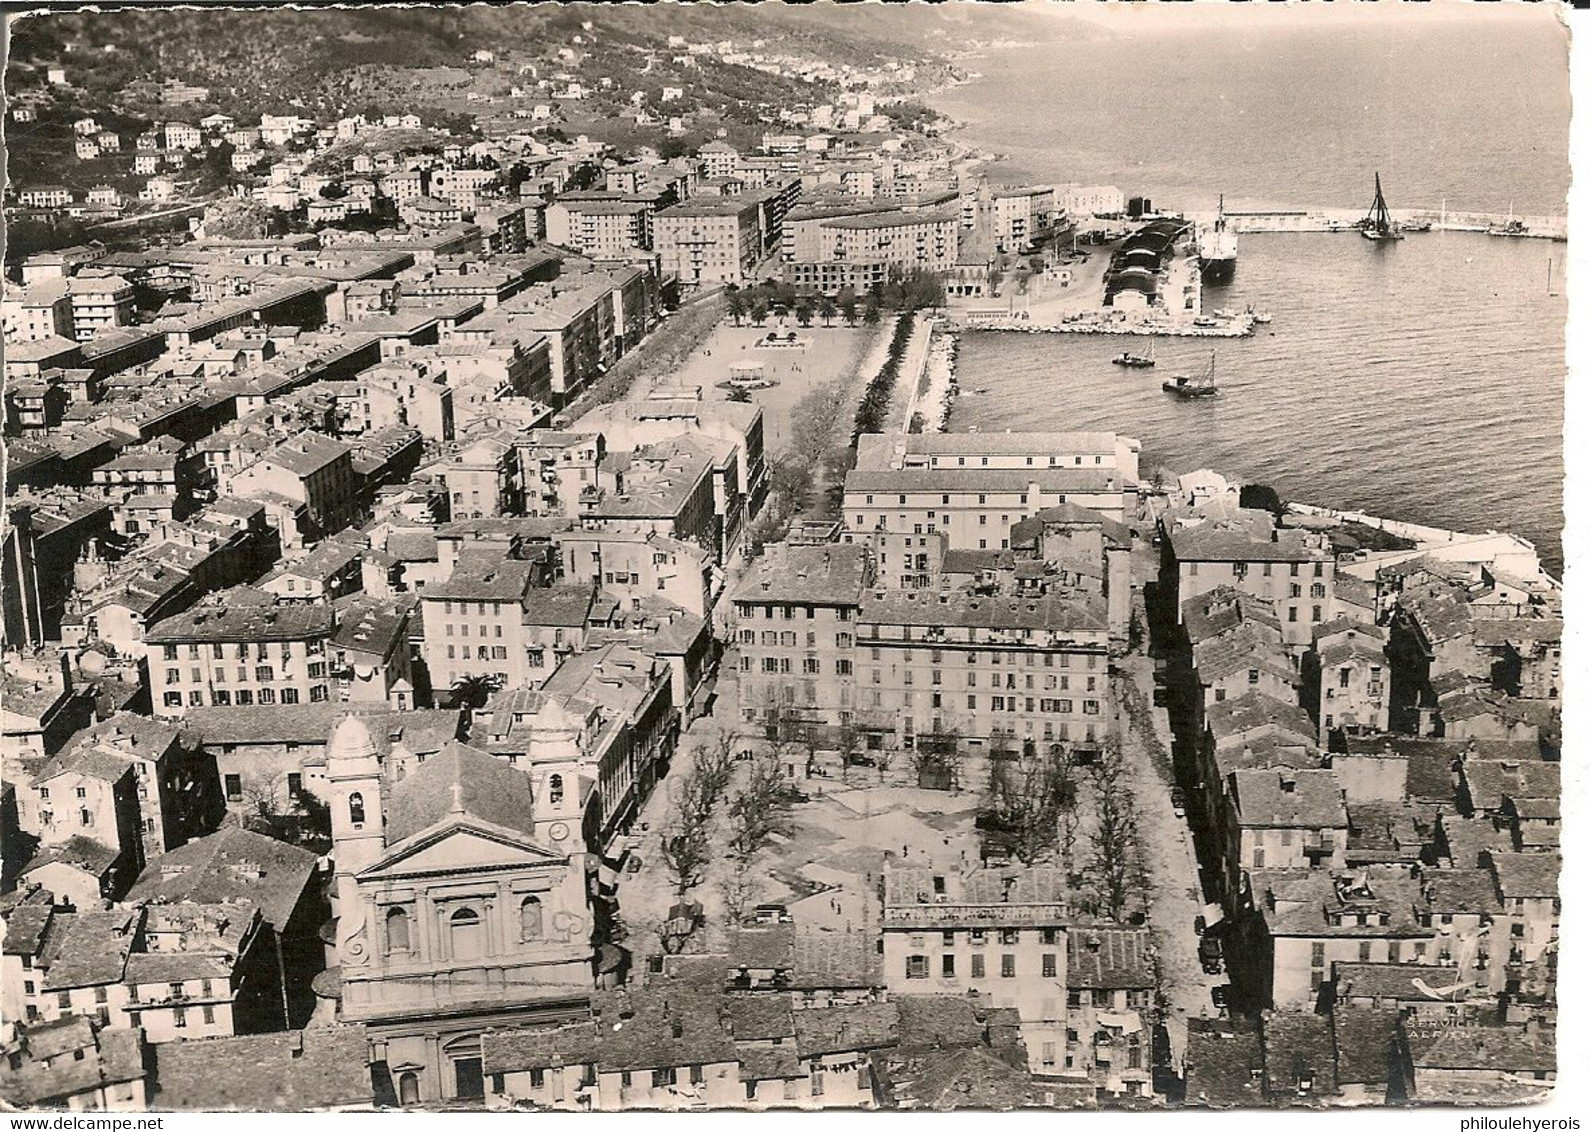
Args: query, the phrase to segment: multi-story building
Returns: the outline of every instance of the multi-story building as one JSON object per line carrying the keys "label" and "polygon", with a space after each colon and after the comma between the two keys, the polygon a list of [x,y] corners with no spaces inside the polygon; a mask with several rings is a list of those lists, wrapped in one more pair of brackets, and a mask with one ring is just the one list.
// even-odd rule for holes
{"label": "multi-story building", "polygon": [[738,541],[746,504],[739,493],[736,454],[732,444],[697,435],[684,435],[614,455],[609,465],[615,468],[611,484],[582,500],[581,517],[585,524],[634,533],[654,533],[685,541],[693,541],[710,550],[721,564]]}
{"label": "multi-story building", "polygon": [[1118,520],[1123,514],[1123,484],[1117,472],[1106,467],[1063,467],[1058,465],[1027,470],[985,469],[880,469],[859,467],[846,474],[843,503],[846,539],[859,539],[874,531],[908,532],[918,534],[947,533],[949,550],[1010,550],[1013,527],[1041,511],[1070,502]]}
{"label": "multi-story building", "polygon": [[1151,961],[1151,936],[1148,928],[1092,925],[1075,925],[1067,933],[1066,981],[1067,985],[1066,1040],[1061,1061],[1051,1056],[1047,1044],[1040,1041],[1037,1061],[1038,1073],[1069,1076],[1083,1072],[1103,1091],[1114,1095],[1149,1096],[1153,1089],[1150,1024],[1156,1016],[1158,979]]}
{"label": "multi-story building", "polygon": [[546,208],[547,241],[594,258],[619,258],[652,248],[652,220],[655,210],[652,202],[621,197],[598,199],[562,198]]}
{"label": "multi-story building", "polygon": [[714,593],[714,554],[697,544],[658,534],[597,529],[571,531],[559,537],[558,544],[563,557],[563,577],[573,580],[589,580],[624,603],[657,596],[699,617],[707,616]]}
{"label": "multi-story building", "polygon": [[958,755],[987,753],[990,741],[1101,743],[1112,720],[1108,675],[1109,632],[1102,600],[1090,595],[1063,593],[1023,596],[871,591],[872,554],[865,546],[772,547],[757,572],[734,594],[741,667],[741,709],[746,721],[857,727],[871,746],[913,746],[925,736],[955,737]]}
{"label": "multi-story building", "polygon": [[739,173],[740,154],[733,146],[721,141],[712,141],[701,146],[696,154],[702,176],[709,179],[734,176]]}
{"label": "multi-story building", "polygon": [[996,1007],[1011,1008],[1019,1013],[1021,1034],[1032,1071],[1056,1072],[1055,1055],[1067,1046],[1069,887],[1061,870],[1041,867],[1004,870],[978,869],[960,874],[935,874],[930,868],[894,867],[885,872],[881,930],[883,981],[893,995],[976,994]]}
{"label": "multi-story building", "polygon": [[277,497],[288,502],[297,521],[295,533],[300,539],[309,540],[338,532],[352,521],[357,510],[360,485],[352,463],[352,449],[345,443],[317,433],[307,431],[270,449],[260,460],[236,473],[229,486],[231,493],[244,496]]}
{"label": "multi-story building", "polygon": [[976,754],[989,742],[1010,741],[1099,743],[1108,735],[1112,714],[1108,670],[1109,640],[1103,602],[1091,595],[1049,594],[1034,597],[914,592],[899,594],[864,592],[857,613],[854,695],[855,723],[869,733],[883,732],[883,741],[908,747],[925,735],[956,735]]}
{"label": "multi-story building", "polygon": [[42,852],[29,863],[27,871],[33,882],[50,885],[61,896],[90,909],[102,899],[117,899],[143,868],[144,848],[139,779],[129,761],[89,744],[72,747],[49,761],[32,776],[33,811],[37,818],[36,833]]}
{"label": "multi-story building", "polygon": [[0,1093],[9,1103],[31,1111],[53,1109],[74,1112],[147,1112],[145,1046],[140,1031],[132,1028],[99,1028],[85,1018],[71,1017],[52,1023],[30,1026],[10,1050],[12,1056],[0,1066]]}
{"label": "multi-story building", "polygon": [[5,342],[10,343],[42,341],[56,338],[75,339],[72,321],[73,298],[65,281],[54,279],[42,281],[8,294],[0,303],[3,314]]}
{"label": "multi-story building", "polygon": [[1057,208],[1055,190],[1050,185],[1003,191],[995,194],[992,201],[993,234],[997,249],[1004,252],[1016,253],[1031,245],[1039,237],[1046,234],[1065,218]]}
{"label": "multi-story building", "polygon": [[332,694],[326,647],[336,631],[335,611],[328,605],[258,600],[261,596],[232,591],[155,624],[146,632],[151,700],[158,716],[181,717],[192,708],[209,706],[286,705],[329,702]]}
{"label": "multi-story building", "polygon": [[1321,868],[1254,870],[1248,874],[1252,911],[1238,918],[1226,947],[1234,987],[1257,1010],[1266,1006],[1314,1008],[1336,963],[1421,963],[1436,966],[1437,930],[1423,922],[1420,883],[1401,866],[1370,865],[1347,873]]}
{"label": "multi-story building", "polygon": [[756,517],[767,494],[769,473],[765,448],[763,413],[759,406],[718,401],[666,398],[610,402],[592,409],[574,423],[575,430],[602,434],[609,450],[628,450],[679,437],[695,437],[705,441],[732,444],[735,450],[735,481],[727,487],[744,500],[745,514],[730,521],[737,526],[741,520]]}
{"label": "multi-story building", "polygon": [[473,441],[439,467],[438,472],[446,488],[450,517],[455,520],[521,514],[523,505],[523,489],[515,449],[505,438],[486,436]]}
{"label": "multi-story building", "polygon": [[1244,874],[1263,868],[1293,869],[1304,868],[1339,869],[1345,867],[1349,820],[1341,785],[1333,770],[1283,769],[1248,769],[1231,772],[1227,798],[1231,812],[1222,823],[1230,839],[1226,848],[1228,892],[1238,892]]}
{"label": "multi-story building", "polygon": [[532,429],[515,437],[514,444],[522,485],[522,509],[526,515],[578,517],[581,499],[593,493],[598,486],[599,469],[608,443],[600,432]]}
{"label": "multi-story building", "polygon": [[1307,692],[1312,692],[1310,707],[1320,727],[1320,746],[1325,749],[1345,749],[1344,735],[1362,736],[1385,732],[1389,725],[1390,686],[1389,667],[1384,648],[1385,634],[1379,626],[1337,619],[1315,628],[1312,651],[1304,657],[1303,672]]}
{"label": "multi-story building", "polygon": [[506,687],[537,687],[555,670],[559,653],[575,648],[585,625],[593,591],[587,586],[537,587],[537,564],[488,554],[461,557],[446,580],[427,585],[421,593],[425,639],[420,651],[438,695],[470,677],[493,677]]}
{"label": "multi-story building", "polygon": [[1112,185],[1069,185],[1064,187],[1063,194],[1059,202],[1064,214],[1073,218],[1084,218],[1092,216],[1114,217],[1125,213],[1126,201],[1123,191]]}
{"label": "multi-story building", "polygon": [[677,277],[682,289],[691,290],[715,284],[741,284],[751,275],[760,257],[762,245],[761,201],[745,197],[698,197],[657,212],[653,224],[653,238],[663,274]]}
{"label": "multi-story building", "polygon": [[772,543],[732,598],[737,627],[741,671],[740,696],[742,716],[747,723],[776,719],[796,707],[855,712],[856,623],[863,591],[872,581],[874,570],[868,548],[854,545],[792,546]]}
{"label": "multi-story building", "polygon": [[88,342],[101,330],[126,326],[132,322],[134,307],[134,293],[132,285],[122,276],[79,275],[67,282],[70,296],[73,333],[78,342]]}
{"label": "multi-story building", "polygon": [[1302,531],[1275,530],[1267,540],[1248,530],[1233,529],[1209,523],[1167,531],[1164,541],[1164,559],[1161,572],[1162,583],[1176,599],[1178,611],[1189,598],[1223,585],[1270,602],[1281,625],[1283,642],[1293,654],[1300,654],[1310,646],[1314,628],[1335,618],[1333,598],[1335,560],[1325,539]]}

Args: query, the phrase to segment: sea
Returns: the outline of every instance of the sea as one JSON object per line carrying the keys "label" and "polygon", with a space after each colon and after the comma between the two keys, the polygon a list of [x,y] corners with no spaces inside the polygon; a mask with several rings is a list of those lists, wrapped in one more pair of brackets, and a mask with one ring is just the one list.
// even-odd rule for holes
{"label": "sea", "polygon": [[[1101,429],[1138,437],[1145,467],[1181,472],[1203,467],[1274,486],[1285,498],[1462,530],[1510,530],[1532,541],[1553,573],[1561,571],[1566,244],[1435,231],[1381,245],[1345,234],[1244,234],[1232,284],[1205,290],[1206,309],[1254,307],[1273,316],[1251,339],[1156,339],[1156,369],[1129,371],[1109,364],[1110,356],[1145,339],[972,331],[963,336],[951,429]],[[982,76],[936,95],[932,104],[962,123],[958,140],[1003,155],[992,176],[1013,182],[1110,183],[1173,211],[1210,209],[1223,192],[1228,208],[1368,206],[1379,171],[1391,206],[1561,215],[1569,181],[1566,34],[1553,19],[1518,16],[1516,8],[1498,17],[1337,22],[1327,19],[1119,26],[1080,42],[1069,25],[1058,25],[1054,42],[993,51],[966,64]],[[1207,367],[1212,352],[1221,396],[1202,403],[1178,401],[1159,389],[1164,377]]]}

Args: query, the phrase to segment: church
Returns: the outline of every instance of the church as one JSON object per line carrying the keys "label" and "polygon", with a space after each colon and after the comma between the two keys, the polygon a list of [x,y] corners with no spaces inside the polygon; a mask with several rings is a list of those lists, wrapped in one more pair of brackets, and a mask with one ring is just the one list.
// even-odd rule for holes
{"label": "church", "polygon": [[335,939],[335,965],[316,980],[324,1014],[366,1027],[377,1093],[407,1106],[483,1096],[480,1037],[487,1030],[553,1024],[587,1017],[593,981],[593,921],[589,893],[594,860],[586,849],[581,818],[585,787],[574,768],[555,766],[526,773],[462,742],[451,742],[421,763],[384,765],[365,723],[351,715],[338,722],[327,745],[327,769],[335,867],[333,920],[324,938]]}

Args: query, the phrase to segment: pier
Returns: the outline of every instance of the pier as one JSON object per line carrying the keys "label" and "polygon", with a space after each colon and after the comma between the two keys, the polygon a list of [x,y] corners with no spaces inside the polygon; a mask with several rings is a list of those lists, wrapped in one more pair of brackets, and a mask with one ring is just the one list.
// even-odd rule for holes
{"label": "pier", "polygon": [[[1567,239],[1567,216],[1524,216],[1435,209],[1390,209],[1391,218],[1406,230],[1412,225],[1430,224],[1430,231],[1484,232],[1512,221],[1522,225],[1523,230],[1500,238],[1535,238],[1563,241]],[[1278,209],[1274,210],[1226,210],[1227,225],[1240,234],[1275,233],[1354,233],[1365,213],[1362,209]],[[1215,212],[1188,213],[1188,219],[1198,223],[1212,223]]]}

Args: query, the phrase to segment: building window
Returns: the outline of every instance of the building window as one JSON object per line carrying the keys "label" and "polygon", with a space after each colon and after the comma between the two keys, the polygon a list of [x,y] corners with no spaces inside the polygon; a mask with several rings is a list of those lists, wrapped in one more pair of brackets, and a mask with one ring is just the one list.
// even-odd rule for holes
{"label": "building window", "polygon": [[971,956],[971,979],[981,979],[985,977],[985,956],[980,953],[976,953]]}
{"label": "building window", "polygon": [[522,941],[539,940],[542,936],[542,904],[539,898],[533,895],[527,897],[522,901],[520,910],[521,936]]}
{"label": "building window", "polygon": [[177,1007],[173,1009],[173,1024],[175,1028],[187,1028],[186,1011],[184,1007]]}
{"label": "building window", "polygon": [[1042,976],[1045,978],[1057,978],[1057,956],[1053,953],[1044,953],[1042,956]]}
{"label": "building window", "polygon": [[1007,953],[1001,955],[1001,977],[1006,978],[1014,978],[1016,975],[1016,955]]}
{"label": "building window", "polygon": [[389,952],[407,952],[411,949],[409,916],[404,909],[394,907],[389,910],[386,917],[387,946]]}
{"label": "building window", "polygon": [[364,801],[361,793],[355,792],[350,795],[348,800],[349,818],[354,827],[361,827],[365,820],[365,812]]}
{"label": "building window", "polygon": [[453,913],[449,920],[452,959],[476,959],[482,955],[482,924],[479,914],[471,908],[461,908]]}
{"label": "building window", "polygon": [[238,802],[242,800],[242,793],[240,775],[236,774],[225,774],[224,779],[224,785],[227,801]]}
{"label": "building window", "polygon": [[955,978],[955,958],[954,954],[945,954],[941,956],[942,968],[942,976],[947,979],[951,979]]}
{"label": "building window", "polygon": [[564,792],[563,778],[561,774],[553,774],[549,781],[549,803],[555,805],[562,803]]}
{"label": "building window", "polygon": [[911,955],[907,957],[906,972],[907,979],[924,979],[928,977],[927,957],[923,955]]}

